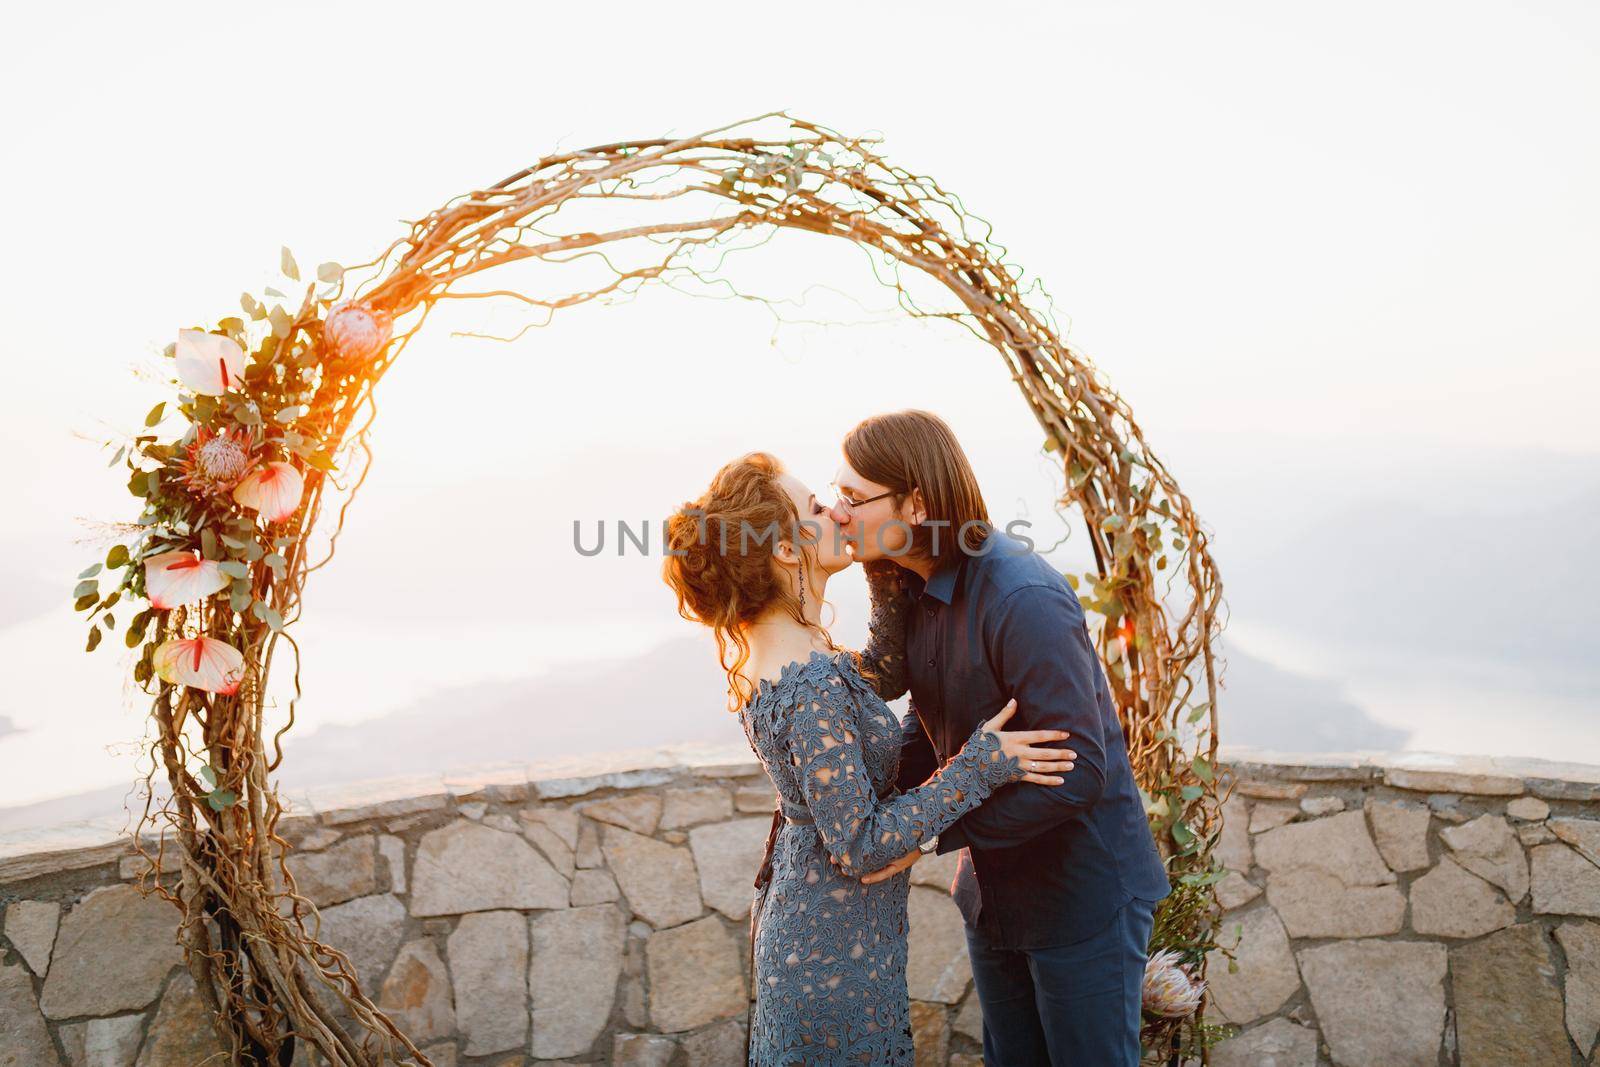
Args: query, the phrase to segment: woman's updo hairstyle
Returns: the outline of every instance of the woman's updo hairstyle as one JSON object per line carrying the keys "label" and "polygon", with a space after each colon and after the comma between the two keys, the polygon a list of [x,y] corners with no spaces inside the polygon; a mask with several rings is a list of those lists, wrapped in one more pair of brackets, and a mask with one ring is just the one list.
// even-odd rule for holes
{"label": "woman's updo hairstyle", "polygon": [[719,662],[729,677],[729,711],[738,711],[755,691],[739,671],[751,658],[746,629],[776,605],[798,622],[821,633],[830,648],[835,647],[826,630],[805,620],[798,599],[772,567],[772,554],[779,540],[788,540],[801,552],[808,568],[815,566],[814,551],[794,535],[801,527],[792,499],[778,480],[785,470],[775,456],[758,450],[722,466],[700,498],[684,504],[665,521],[663,579],[676,594],[679,616],[711,627],[717,639]]}

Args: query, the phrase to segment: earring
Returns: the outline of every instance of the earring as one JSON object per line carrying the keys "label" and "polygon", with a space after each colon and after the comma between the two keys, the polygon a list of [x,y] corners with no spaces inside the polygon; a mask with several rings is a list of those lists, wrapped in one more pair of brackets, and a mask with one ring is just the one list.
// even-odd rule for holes
{"label": "earring", "polygon": [[799,598],[800,609],[803,616],[804,610],[806,581],[804,563],[802,558],[800,566]]}

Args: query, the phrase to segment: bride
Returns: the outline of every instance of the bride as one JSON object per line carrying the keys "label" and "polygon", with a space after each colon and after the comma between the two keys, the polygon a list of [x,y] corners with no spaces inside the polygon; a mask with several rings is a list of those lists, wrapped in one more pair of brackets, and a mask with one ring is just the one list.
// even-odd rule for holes
{"label": "bride", "polygon": [[913,1058],[906,979],[908,872],[868,886],[858,879],[917,849],[1008,782],[1059,785],[1075,754],[1067,749],[1032,746],[1068,736],[1060,730],[1001,731],[1017,707],[1013,700],[973,731],[960,751],[922,785],[898,794],[894,788],[901,748],[901,725],[884,701],[905,692],[904,621],[910,602],[899,587],[898,567],[887,559],[866,566],[872,601],[872,638],[863,652],[839,648],[818,621],[827,580],[852,563],[849,544],[841,545],[838,514],[765,452],[752,452],[724,466],[700,497],[668,518],[663,578],[676,594],[680,615],[713,628],[729,683],[729,702],[780,798],[753,901],[751,977],[756,999],[750,1034],[748,1067],[832,1064],[911,1065]]}

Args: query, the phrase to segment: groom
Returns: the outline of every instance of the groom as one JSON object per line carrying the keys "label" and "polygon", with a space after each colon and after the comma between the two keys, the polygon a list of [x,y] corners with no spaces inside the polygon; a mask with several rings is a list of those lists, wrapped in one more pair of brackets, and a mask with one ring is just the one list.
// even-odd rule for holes
{"label": "groom", "polygon": [[1020,782],[1005,786],[918,850],[861,880],[875,883],[908,868],[926,853],[962,850],[952,891],[964,920],[974,979],[983,1012],[984,1061],[990,1067],[1137,1067],[1140,1058],[1141,992],[1155,905],[1170,889],[1133,777],[1123,734],[1076,595],[1061,574],[1020,539],[993,527],[967,457],[947,425],[931,412],[909,410],[867,418],[844,438],[835,516],[861,563],[887,558],[902,567],[902,594],[912,601],[906,624],[911,713],[905,717],[899,786],[913,788],[953,755],[982,720],[1015,696],[1017,728],[1065,730],[1078,758],[1059,786]]}

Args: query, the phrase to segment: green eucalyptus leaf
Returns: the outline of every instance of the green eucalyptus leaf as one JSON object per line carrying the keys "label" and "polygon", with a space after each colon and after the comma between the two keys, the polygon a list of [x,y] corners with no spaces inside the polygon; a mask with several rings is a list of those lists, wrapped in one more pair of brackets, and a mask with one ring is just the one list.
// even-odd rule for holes
{"label": "green eucalyptus leaf", "polygon": [[249,568],[246,563],[236,560],[225,560],[218,563],[218,567],[221,572],[235,579],[247,579],[249,575]]}
{"label": "green eucalyptus leaf", "polygon": [[130,561],[130,555],[128,547],[123,544],[116,544],[109,550],[106,560],[106,566],[114,569],[126,566]]}
{"label": "green eucalyptus leaf", "polygon": [[274,337],[281,339],[285,338],[289,335],[292,324],[292,320],[286,311],[279,305],[274,305],[269,313],[268,317]]}
{"label": "green eucalyptus leaf", "polygon": [[89,595],[95,595],[98,591],[98,581],[93,579],[78,582],[72,595],[76,598],[80,598]]}
{"label": "green eucalyptus leaf", "polygon": [[320,281],[328,283],[338,282],[342,277],[344,270],[342,266],[335,262],[329,262],[321,263],[317,268],[317,276]]}
{"label": "green eucalyptus leaf", "polygon": [[145,419],[145,426],[152,427],[161,421],[163,415],[166,402],[164,401],[158,403],[150,410]]}
{"label": "green eucalyptus leaf", "polygon": [[94,577],[101,569],[101,563],[96,563],[82,571],[77,577],[80,579],[86,579]]}
{"label": "green eucalyptus leaf", "polygon": [[286,245],[281,248],[280,267],[282,274],[294,281],[300,281],[299,268],[290,250]]}
{"label": "green eucalyptus leaf", "polygon": [[99,644],[101,640],[103,632],[97,625],[90,630],[87,640],[85,651],[92,652]]}
{"label": "green eucalyptus leaf", "polygon": [[75,602],[75,611],[83,611],[93,607],[98,601],[98,594],[90,593],[85,595],[80,595]]}

